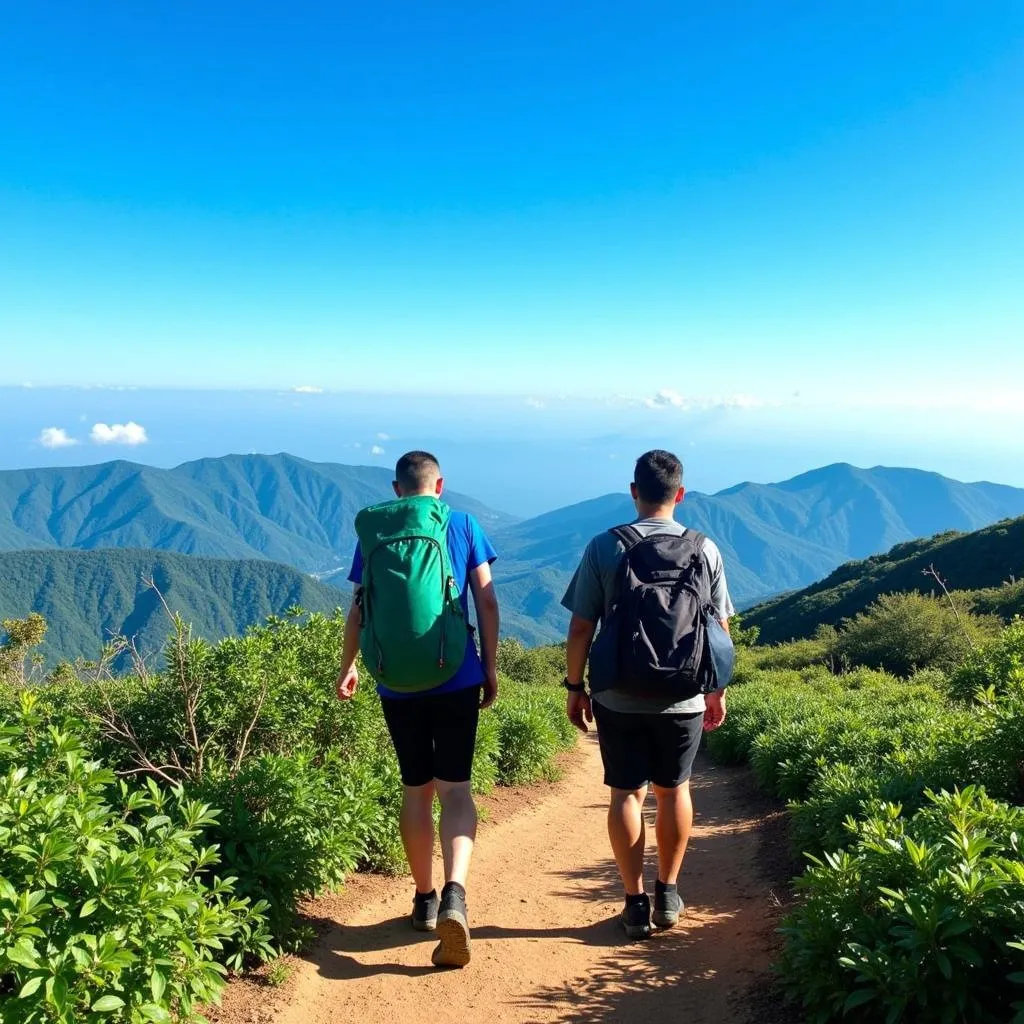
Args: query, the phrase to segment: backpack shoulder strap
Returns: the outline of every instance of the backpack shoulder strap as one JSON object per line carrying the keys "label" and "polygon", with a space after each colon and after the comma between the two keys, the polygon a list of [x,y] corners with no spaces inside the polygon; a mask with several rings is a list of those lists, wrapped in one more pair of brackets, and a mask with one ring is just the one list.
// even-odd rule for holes
{"label": "backpack shoulder strap", "polygon": [[705,541],[707,540],[706,535],[698,531],[686,528],[684,535],[690,542],[697,553],[703,553]]}
{"label": "backpack shoulder strap", "polygon": [[624,546],[627,553],[630,550],[643,540],[644,536],[631,524],[624,524],[611,529],[610,531]]}

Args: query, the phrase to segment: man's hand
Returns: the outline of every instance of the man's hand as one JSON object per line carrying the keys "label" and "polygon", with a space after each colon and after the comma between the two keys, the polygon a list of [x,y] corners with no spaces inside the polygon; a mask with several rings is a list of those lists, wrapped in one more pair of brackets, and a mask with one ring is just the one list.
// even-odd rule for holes
{"label": "man's hand", "polygon": [[353,698],[358,687],[359,679],[357,668],[353,665],[346,671],[341,672],[338,677],[336,684],[336,691],[338,699],[342,701],[347,701]]}
{"label": "man's hand", "polygon": [[498,684],[497,673],[495,669],[486,670],[486,677],[483,686],[481,695],[480,708],[485,709],[494,704],[498,696]]}
{"label": "man's hand", "polygon": [[570,692],[567,697],[567,715],[574,726],[583,733],[589,732],[588,723],[593,723],[593,716],[591,698],[584,692]]}
{"label": "man's hand", "polygon": [[726,719],[726,702],[724,690],[718,690],[706,695],[706,708],[704,716],[703,731],[712,731],[720,727]]}

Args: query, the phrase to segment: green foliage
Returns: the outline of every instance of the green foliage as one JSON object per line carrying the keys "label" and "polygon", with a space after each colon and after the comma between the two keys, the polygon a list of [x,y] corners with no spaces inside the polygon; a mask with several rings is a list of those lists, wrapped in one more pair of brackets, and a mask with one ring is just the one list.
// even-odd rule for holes
{"label": "green foliage", "polygon": [[565,712],[563,691],[549,686],[522,685],[504,681],[501,699],[493,708],[497,731],[497,749],[494,763],[497,780],[504,785],[522,785],[556,777],[554,755],[574,745],[575,737]]}
{"label": "green foliage", "polygon": [[[42,712],[52,721],[73,715],[113,769],[161,778],[221,812],[202,826],[203,843],[217,846],[240,895],[261,900],[275,941],[291,950],[301,941],[294,924],[303,899],[339,885],[348,872],[363,867],[395,872],[405,865],[398,827],[402,785],[378,698],[367,680],[351,702],[338,702],[334,690],[343,625],[340,616],[307,615],[295,609],[245,633],[210,644],[199,638],[178,618],[164,650],[164,671],[124,677],[106,675],[86,685],[67,672],[39,691]],[[556,648],[551,652],[522,652],[521,663],[530,667],[528,684],[503,678],[499,703],[481,716],[473,781],[477,790],[553,776],[555,753],[575,741],[564,712],[564,693],[537,676],[541,668],[549,678],[563,655]]]}
{"label": "green foliage", "polygon": [[1013,979],[1024,967],[1019,943],[1024,932],[1024,863],[1020,844],[1024,829],[1024,810],[992,801],[977,787],[928,795],[928,806],[907,819],[896,804],[881,804],[866,818],[849,826],[854,840],[847,850],[818,859],[797,884],[802,898],[783,926],[788,941],[780,968],[789,991],[805,1005],[814,1024],[840,1019],[858,1022],[913,1021],[917,1024],[953,1024],[960,1021],[1001,1023],[1007,1020],[1010,1004],[1020,992]]}
{"label": "green foliage", "polygon": [[505,638],[498,643],[497,666],[499,673],[516,683],[558,685],[564,677],[566,672],[565,649],[564,644],[530,648],[526,647],[516,638]]}
{"label": "green foliage", "polygon": [[73,725],[47,725],[37,710],[35,695],[26,692],[16,713],[5,715],[0,728],[0,970],[0,1022],[157,1022],[194,1019],[194,1005],[218,1000],[228,966],[238,967],[247,953],[265,955],[270,951],[262,905],[235,895],[232,879],[212,875],[219,859],[216,849],[203,844],[203,833],[217,821],[209,806],[178,790],[169,794],[152,783],[131,790],[90,755]]}
{"label": "green foliage", "polygon": [[1013,689],[1024,690],[1024,619],[1017,618],[1000,635],[984,644],[980,649],[972,650],[953,674],[950,681],[951,694],[962,700],[971,701],[982,691],[1002,695]]}
{"label": "green foliage", "polygon": [[[709,751],[720,761],[750,761],[764,789],[789,801],[796,847],[812,854],[812,866],[798,883],[801,899],[786,924],[782,976],[791,994],[804,1003],[814,1024],[833,1020],[905,1022],[1004,1022],[1023,982],[1024,860],[1019,846],[1024,802],[1024,628],[1016,622],[947,674],[934,668],[920,669],[904,680],[863,667],[836,676],[821,667],[771,668],[773,654],[783,666],[793,663],[786,648],[762,648],[742,685],[730,689],[730,714],[723,728],[708,736]],[[913,658],[876,640],[888,663],[907,670]],[[877,631],[895,645],[911,643],[900,630]]]}
{"label": "green foliage", "polygon": [[[98,551],[0,551],[0,577],[5,581],[0,596],[0,618],[32,608],[51,625],[39,649],[48,670],[63,662],[93,661],[111,634],[126,634],[145,658],[158,657],[169,625],[162,602],[146,581],[154,581],[171,606],[202,636],[211,641],[241,633],[274,612],[296,605],[328,614],[345,601],[341,591],[288,566],[260,559],[232,560],[150,551],[105,549]],[[131,661],[124,655],[117,660],[118,671],[129,671]]]}
{"label": "green foliage", "polygon": [[0,631],[3,635],[0,641],[0,687],[4,686],[16,688],[25,684],[27,676],[26,661],[33,656],[32,652],[44,642],[48,626],[44,616],[34,612],[22,619],[12,618],[4,619],[0,624]]}
{"label": "green foliage", "polygon": [[846,663],[885,669],[901,676],[908,676],[917,669],[932,668],[948,671],[955,669],[974,646],[998,631],[998,620],[978,618],[965,611],[955,612],[946,599],[911,592],[883,595],[864,612],[845,624],[833,646],[833,654]]}

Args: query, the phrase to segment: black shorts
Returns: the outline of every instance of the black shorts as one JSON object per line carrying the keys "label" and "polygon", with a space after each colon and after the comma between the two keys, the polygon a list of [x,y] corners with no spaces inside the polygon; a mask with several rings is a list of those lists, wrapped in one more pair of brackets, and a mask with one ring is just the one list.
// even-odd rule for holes
{"label": "black shorts", "polygon": [[625,713],[608,710],[595,699],[593,706],[605,775],[605,786],[632,792],[652,783],[663,788],[675,788],[689,779],[703,732],[703,712],[685,714]]}
{"label": "black shorts", "polygon": [[428,693],[403,699],[381,698],[385,720],[398,758],[402,781],[407,786],[421,786],[435,779],[450,782],[465,782],[470,780],[480,708],[481,686],[474,686],[449,693],[436,695]]}

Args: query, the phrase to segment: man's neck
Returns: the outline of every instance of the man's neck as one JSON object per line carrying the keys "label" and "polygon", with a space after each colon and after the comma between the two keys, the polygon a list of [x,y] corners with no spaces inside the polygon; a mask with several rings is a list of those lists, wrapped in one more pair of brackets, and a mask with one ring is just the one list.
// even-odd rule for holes
{"label": "man's neck", "polygon": [[637,507],[638,516],[642,519],[674,519],[675,504],[662,506],[652,506],[639,503]]}

